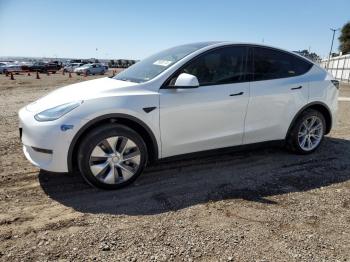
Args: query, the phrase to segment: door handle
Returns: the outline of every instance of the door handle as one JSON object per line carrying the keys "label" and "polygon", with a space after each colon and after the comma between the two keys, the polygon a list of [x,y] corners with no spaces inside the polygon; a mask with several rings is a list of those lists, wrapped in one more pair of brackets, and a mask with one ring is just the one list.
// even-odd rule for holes
{"label": "door handle", "polygon": [[245,92],[240,92],[238,93],[230,94],[230,96],[237,96],[245,94],[243,93]]}
{"label": "door handle", "polygon": [[303,88],[301,87],[303,86],[299,86],[297,87],[291,88],[291,90],[295,90]]}

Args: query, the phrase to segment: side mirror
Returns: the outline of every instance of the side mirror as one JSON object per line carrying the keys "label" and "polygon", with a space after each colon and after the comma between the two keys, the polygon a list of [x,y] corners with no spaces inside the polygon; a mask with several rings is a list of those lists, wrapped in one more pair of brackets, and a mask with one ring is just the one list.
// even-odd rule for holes
{"label": "side mirror", "polygon": [[199,87],[199,83],[197,77],[193,75],[185,73],[181,73],[177,78],[175,83],[174,86],[176,88],[197,88]]}

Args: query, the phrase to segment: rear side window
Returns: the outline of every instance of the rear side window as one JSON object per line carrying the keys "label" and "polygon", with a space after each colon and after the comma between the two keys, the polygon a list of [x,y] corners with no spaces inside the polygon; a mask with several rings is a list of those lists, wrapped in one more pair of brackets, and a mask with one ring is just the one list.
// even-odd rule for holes
{"label": "rear side window", "polygon": [[301,75],[305,73],[312,67],[311,63],[298,57],[288,53],[269,48],[255,47],[253,53],[254,53],[253,66],[253,81],[265,80],[283,78],[296,76]]}
{"label": "rear side window", "polygon": [[187,65],[177,72],[177,74],[170,80],[169,86],[173,86],[176,80],[177,76],[183,73],[187,73],[196,76],[198,79],[200,86],[212,85],[216,85],[241,82],[246,81],[246,67],[245,69],[246,60],[247,48],[243,46],[236,46],[234,47],[227,47],[214,50],[203,54],[189,62]]}

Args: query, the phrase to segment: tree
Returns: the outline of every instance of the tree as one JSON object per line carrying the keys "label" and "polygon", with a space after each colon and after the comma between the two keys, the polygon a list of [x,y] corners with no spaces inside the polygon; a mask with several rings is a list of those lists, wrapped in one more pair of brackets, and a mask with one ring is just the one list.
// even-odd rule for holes
{"label": "tree", "polygon": [[321,59],[316,53],[312,52],[311,53],[306,49],[303,50],[295,51],[296,53],[305,57],[315,62],[317,62],[321,61]]}
{"label": "tree", "polygon": [[339,50],[344,54],[349,53],[350,53],[350,22],[347,22],[342,28],[340,37],[338,38],[340,42]]}

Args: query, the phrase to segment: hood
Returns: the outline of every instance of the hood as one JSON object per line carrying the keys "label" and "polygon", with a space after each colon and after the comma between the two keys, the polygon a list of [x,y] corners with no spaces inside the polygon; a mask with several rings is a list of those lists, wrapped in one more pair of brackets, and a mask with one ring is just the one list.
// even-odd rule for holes
{"label": "hood", "polygon": [[66,86],[58,89],[30,104],[25,108],[29,111],[37,113],[50,108],[67,103],[75,101],[87,100],[89,99],[113,95],[120,95],[127,90],[129,91],[129,87],[138,85],[139,84],[130,82],[117,80],[106,77],[107,78],[102,78],[78,83]]}

